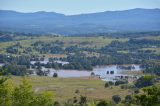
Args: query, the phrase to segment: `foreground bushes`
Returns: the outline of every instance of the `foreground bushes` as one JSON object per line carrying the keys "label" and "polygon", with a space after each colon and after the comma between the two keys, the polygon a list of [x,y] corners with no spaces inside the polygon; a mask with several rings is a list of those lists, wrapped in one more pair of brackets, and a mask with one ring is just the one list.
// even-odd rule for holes
{"label": "foreground bushes", "polygon": [[148,75],[144,76],[143,76],[136,81],[135,85],[137,88],[141,88],[154,85],[155,81],[154,76]]}
{"label": "foreground bushes", "polygon": [[6,83],[6,78],[1,78],[0,81],[0,106],[53,106],[54,102],[54,96],[52,92],[45,92],[38,94],[37,94],[34,92],[32,87],[25,78],[23,79],[22,84],[17,87],[14,87],[11,83],[7,82]]}

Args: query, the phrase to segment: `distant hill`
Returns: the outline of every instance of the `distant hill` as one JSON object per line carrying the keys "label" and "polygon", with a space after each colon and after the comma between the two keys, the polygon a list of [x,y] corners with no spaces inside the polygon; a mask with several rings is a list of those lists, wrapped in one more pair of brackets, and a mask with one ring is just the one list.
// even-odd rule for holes
{"label": "distant hill", "polygon": [[0,31],[22,32],[31,33],[52,33],[68,35],[69,34],[75,34],[96,33],[117,32],[121,32],[130,31],[132,32],[137,31],[160,31],[160,9],[142,9],[139,8],[135,9],[120,11],[110,11],[95,13],[86,14],[72,15],[66,15],[53,12],[45,12],[43,11],[31,13],[23,13],[12,11],[4,10],[0,10]]}

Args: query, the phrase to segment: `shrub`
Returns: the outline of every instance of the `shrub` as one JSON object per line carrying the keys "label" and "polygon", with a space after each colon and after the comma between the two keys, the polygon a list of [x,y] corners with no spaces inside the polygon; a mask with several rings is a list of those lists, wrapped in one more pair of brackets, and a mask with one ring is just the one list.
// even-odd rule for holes
{"label": "shrub", "polygon": [[159,106],[160,102],[160,98],[159,100],[160,96],[160,87],[158,86],[152,86],[150,87],[145,87],[143,90],[142,88],[143,92],[144,93],[135,96],[136,100],[135,100],[137,104],[137,105],[144,106]]}
{"label": "shrub", "polygon": [[95,73],[93,72],[91,72],[91,76],[95,76]]}
{"label": "shrub", "polygon": [[108,82],[105,83],[105,88],[109,87],[110,86]]}
{"label": "shrub", "polygon": [[52,106],[54,102],[54,97],[53,92],[49,92],[49,91],[38,94],[35,93],[32,87],[28,81],[27,82],[26,78],[23,79],[22,84],[18,85],[20,86],[15,87],[10,83],[5,81],[7,80],[4,78],[2,79],[1,77],[0,82],[1,82],[0,85],[0,106]]}
{"label": "shrub", "polygon": [[112,95],[112,99],[117,105],[121,100],[121,99],[119,95],[114,95],[113,97]]}
{"label": "shrub", "polygon": [[53,77],[58,77],[58,75],[59,74],[55,73],[54,72]]}
{"label": "shrub", "polygon": [[122,90],[123,89],[132,89],[136,87],[133,85],[127,84],[122,85],[120,86]]}
{"label": "shrub", "polygon": [[153,85],[155,81],[154,82],[154,77],[150,75],[146,75],[148,76],[143,76],[138,79],[135,84],[135,85],[137,88],[141,88]]}
{"label": "shrub", "polygon": [[79,93],[80,91],[78,89],[74,92],[76,93]]}
{"label": "shrub", "polygon": [[111,84],[111,86],[114,85],[114,82],[110,81],[108,82],[110,86]]}
{"label": "shrub", "polygon": [[132,101],[132,96],[131,95],[127,95],[125,98],[125,102],[127,103],[131,103]]}
{"label": "shrub", "polygon": [[101,101],[96,105],[99,106],[108,106],[108,105],[107,101]]}
{"label": "shrub", "polygon": [[87,97],[85,96],[81,96],[80,99],[80,103],[79,101],[80,106],[85,106],[87,103]]}
{"label": "shrub", "polygon": [[115,86],[119,86],[121,84],[127,84],[129,82],[125,80],[119,80],[115,82]]}
{"label": "shrub", "polygon": [[53,105],[54,106],[60,106],[60,103],[57,101],[55,101]]}

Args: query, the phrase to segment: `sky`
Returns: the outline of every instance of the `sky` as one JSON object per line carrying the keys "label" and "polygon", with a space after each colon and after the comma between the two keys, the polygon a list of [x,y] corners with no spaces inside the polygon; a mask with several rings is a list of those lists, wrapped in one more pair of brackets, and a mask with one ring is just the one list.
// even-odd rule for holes
{"label": "sky", "polygon": [[68,15],[78,14],[87,13],[91,13],[107,11],[125,10],[129,9],[138,8],[145,8],[149,9],[154,8],[160,8],[160,0],[0,0],[0,10],[12,10],[22,12],[29,12],[44,11],[62,13]]}

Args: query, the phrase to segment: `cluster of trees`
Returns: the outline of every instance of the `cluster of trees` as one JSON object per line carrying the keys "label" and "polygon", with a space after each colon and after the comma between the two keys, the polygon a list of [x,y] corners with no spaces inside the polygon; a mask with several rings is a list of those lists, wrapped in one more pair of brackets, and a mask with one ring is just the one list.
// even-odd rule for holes
{"label": "cluster of trees", "polygon": [[128,43],[129,44],[136,45],[140,45],[140,47],[147,47],[150,46],[148,47],[155,46],[159,47],[160,45],[160,41],[159,40],[145,39],[130,39]]}
{"label": "cluster of trees", "polygon": [[[154,50],[155,51],[149,50],[141,50],[142,48],[155,47],[160,47],[160,41],[158,40],[153,40],[137,39],[130,39],[129,41],[125,42],[116,41],[112,41],[111,44],[107,45],[108,46],[102,47],[99,51],[100,53],[104,53],[104,54],[106,53],[112,56],[117,57],[116,55],[119,54],[117,55],[123,54],[133,60],[141,60],[156,59],[156,60],[160,59],[159,55],[157,55],[153,52],[157,52]],[[122,53],[117,52],[119,51],[122,51]],[[125,52],[126,51],[125,55],[123,52],[123,51]]]}
{"label": "cluster of trees", "polygon": [[23,55],[18,56],[4,55],[0,55],[0,63],[3,63],[3,65],[0,69],[0,70],[4,70],[6,71],[2,74],[6,75],[10,74],[13,75],[22,76],[34,73],[30,70],[29,71],[30,65],[31,67],[30,61],[32,57],[33,56]]}
{"label": "cluster of trees", "polygon": [[[72,53],[78,53],[82,51],[88,51],[92,52],[90,51],[95,51],[94,49],[85,47],[78,47],[78,45],[68,46],[69,47],[64,47],[64,42],[62,41],[57,40],[54,42],[49,42],[51,43],[46,42],[38,41],[30,45],[34,47],[32,48],[40,53],[46,54],[47,53],[58,54],[62,54],[67,53],[65,54]],[[81,42],[80,45],[85,45],[91,43],[89,42]]]}
{"label": "cluster of trees", "polygon": [[65,52],[63,48],[63,45],[64,43],[58,40],[57,41],[48,43],[49,42],[45,42],[39,41],[32,44],[30,45],[34,47],[32,48],[42,54],[50,53],[55,54],[63,54]]}
{"label": "cluster of trees", "polygon": [[[66,65],[62,68],[67,69],[80,69],[78,70],[84,69],[91,70],[93,66],[97,65],[118,64],[138,64],[142,63],[142,60],[147,60],[151,59],[158,60],[160,59],[160,56],[152,52],[155,52],[155,50],[142,50],[142,48],[151,47],[160,47],[160,42],[159,40],[145,39],[141,39],[131,38],[130,40],[125,42],[121,42],[117,40],[116,41],[112,41],[111,44],[108,45],[99,49],[94,47],[92,48],[81,46],[75,45],[67,47],[64,46],[64,42],[58,40],[54,42],[46,42],[38,41],[31,44],[31,47],[23,48],[25,50],[22,51],[26,54],[28,54],[28,52],[33,52],[33,50],[35,50],[43,54],[49,53],[54,54],[67,54],[68,56],[65,60],[70,62],[71,63]],[[22,47],[19,42],[16,44],[7,48],[6,50],[9,54],[10,53],[16,54],[20,52],[18,48],[22,48]],[[91,52],[95,52],[100,54],[100,56],[99,57],[93,56],[89,56],[89,57],[85,54],[81,53],[84,51]],[[81,42],[80,45],[89,44],[92,42]],[[60,66],[59,66],[60,68],[62,67]],[[127,53],[122,53],[125,52]],[[31,57],[30,60],[32,59]]]}
{"label": "cluster of trees", "polygon": [[120,65],[125,64],[132,64],[134,63],[131,58],[130,58],[125,55],[118,55],[118,54],[114,56],[106,55],[102,55],[98,57],[94,56],[92,57],[88,57],[84,55],[86,54],[80,53],[76,53],[78,54],[70,55],[66,58],[60,59],[64,61],[68,61],[70,64],[67,65],[71,65],[75,67],[77,68],[75,69],[83,69],[92,70],[92,67],[98,65],[107,65],[116,64]]}
{"label": "cluster of trees", "polygon": [[40,63],[38,62],[33,65],[36,67],[38,67],[38,65],[43,66],[46,68],[53,68],[57,70],[60,69],[68,69],[75,70],[73,69],[78,70],[92,70],[92,66],[90,64],[86,63],[87,64],[76,62],[71,62],[67,64],[62,65],[61,63],[53,62],[49,62],[46,64]]}
{"label": "cluster of trees", "polygon": [[144,106],[159,106],[160,102],[159,100],[160,96],[160,87],[154,86],[150,87],[141,89],[143,90],[143,93],[139,95],[137,95],[135,96],[136,100],[135,101],[137,105]]}
{"label": "cluster of trees", "polygon": [[117,86],[121,85],[122,90],[123,89],[127,88],[125,89],[132,88],[130,89],[137,88],[141,88],[151,86],[155,84],[156,83],[156,79],[155,81],[156,77],[151,75],[150,75],[146,75],[139,78],[139,79],[135,81],[134,85],[129,85],[127,80],[118,80],[114,82],[110,81],[109,81],[105,83],[105,87],[109,87],[115,85],[113,86]]}
{"label": "cluster of trees", "polygon": [[27,68],[25,66],[21,66],[13,64],[8,64],[6,65],[1,68],[0,67],[0,72],[3,72],[3,75],[9,75],[12,74],[10,75],[22,76],[26,75],[30,73],[29,69],[28,71]]}
{"label": "cluster of trees", "polygon": [[22,53],[18,50],[23,47],[21,45],[19,42],[6,48],[6,52],[8,53],[15,54],[19,54],[17,53],[21,54]]}
{"label": "cluster of trees", "polygon": [[3,77],[0,80],[0,105],[3,106],[55,106],[54,98],[55,98],[53,93],[48,91],[40,93],[41,94],[36,94],[36,93],[33,89],[29,82],[24,78],[22,82],[23,83],[16,87],[15,87],[10,83],[6,80],[8,79]]}
{"label": "cluster of trees", "polygon": [[105,88],[107,87],[114,86],[112,85],[117,86],[124,84],[127,84],[129,82],[126,80],[118,80],[114,82],[110,81],[105,83]]}
{"label": "cluster of trees", "polygon": [[0,63],[4,63],[4,64],[0,69],[0,70],[4,70],[6,71],[2,74],[6,75],[10,74],[15,75],[22,76],[32,73],[29,71],[30,65],[30,56],[23,55],[21,56],[12,56],[4,55],[0,55]]}
{"label": "cluster of trees", "polygon": [[[33,52],[33,50],[35,50],[39,52],[44,54],[48,53],[57,54],[67,54],[67,58],[60,59],[70,62],[68,63],[70,64],[60,65],[62,64],[51,62],[53,63],[47,63],[46,65],[42,64],[41,65],[47,67],[45,68],[65,69],[71,69],[84,70],[82,69],[88,70],[92,70],[94,66],[98,65],[102,65],[119,64],[119,65],[124,64],[139,64],[143,63],[143,67],[144,65],[145,67],[145,72],[149,73],[151,72],[156,74],[156,75],[160,74],[158,70],[159,70],[159,65],[153,65],[155,66],[150,65],[146,65],[143,61],[144,60],[149,60],[151,59],[158,60],[160,59],[160,55],[155,54],[154,51],[146,50],[148,51],[143,52],[142,48],[156,46],[156,47],[160,47],[160,41],[158,40],[144,39],[139,39],[133,38],[128,41],[124,42],[117,41],[113,41],[108,45],[99,49],[80,46],[74,45],[75,46],[64,47],[64,42],[58,40],[54,42],[44,42],[40,41],[34,42],[31,46],[24,49],[23,51],[26,55],[29,52]],[[31,64],[30,63],[31,59],[39,60],[38,57],[31,58],[33,57],[30,53],[28,56],[22,55],[14,57],[13,56],[5,57],[1,58],[2,56],[0,55],[0,62],[5,63],[3,62],[13,63],[17,65],[25,65],[26,68],[29,68]],[[22,48],[21,44],[17,42],[17,44],[11,46],[6,49],[7,52],[10,53],[16,54],[20,52],[18,48]],[[83,51],[99,53],[101,55],[97,56],[87,56]],[[89,44],[92,42],[82,42],[85,44]],[[127,53],[122,53],[123,51]],[[34,67],[36,66],[31,65]]]}
{"label": "cluster of trees", "polygon": [[4,35],[0,36],[0,42],[6,42],[14,40],[13,39],[13,37],[9,35]]}
{"label": "cluster of trees", "polygon": [[[132,95],[127,95],[125,98],[125,100],[121,100],[120,96],[118,95],[114,95],[112,98],[113,102],[120,105],[117,106],[121,105],[124,106],[133,106],[131,105],[136,106],[159,106],[160,100],[159,102],[160,92],[160,88],[159,86],[155,86],[155,77],[150,75],[145,75],[147,76],[143,76],[136,81],[134,85],[124,84],[121,85],[121,88],[124,89],[131,89],[135,92],[132,93]],[[111,103],[111,102],[104,101],[100,101],[99,104],[101,105],[93,105],[96,106],[116,106],[118,105],[112,104]],[[105,83],[105,87],[108,87],[111,86],[116,84],[110,81]],[[140,89],[142,89],[142,90],[140,94]]]}
{"label": "cluster of trees", "polygon": [[144,76],[143,76],[138,79],[135,84],[135,85],[137,88],[141,88],[154,85],[155,84],[155,80],[154,76],[148,75]]}
{"label": "cluster of trees", "polygon": [[160,61],[157,61],[153,60],[155,61],[151,60],[149,61],[144,61],[141,63],[141,67],[144,69],[144,73],[148,73],[153,74],[160,76]]}

